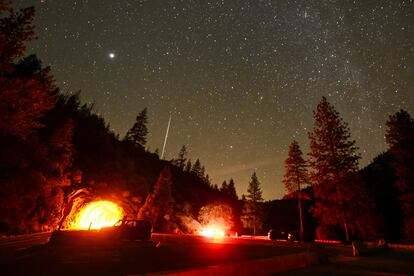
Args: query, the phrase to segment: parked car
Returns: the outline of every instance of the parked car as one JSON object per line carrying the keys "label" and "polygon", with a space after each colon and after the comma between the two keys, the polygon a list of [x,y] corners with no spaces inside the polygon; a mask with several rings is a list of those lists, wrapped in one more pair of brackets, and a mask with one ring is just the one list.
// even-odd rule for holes
{"label": "parked car", "polygon": [[271,229],[268,233],[268,239],[273,240],[283,240],[292,242],[297,241],[299,241],[299,232],[297,231],[293,231],[279,230]]}
{"label": "parked car", "polygon": [[101,231],[110,236],[123,240],[137,240],[146,241],[150,240],[152,233],[152,226],[150,221],[144,220],[129,220],[123,219],[114,224],[113,226],[109,227],[102,228]]}

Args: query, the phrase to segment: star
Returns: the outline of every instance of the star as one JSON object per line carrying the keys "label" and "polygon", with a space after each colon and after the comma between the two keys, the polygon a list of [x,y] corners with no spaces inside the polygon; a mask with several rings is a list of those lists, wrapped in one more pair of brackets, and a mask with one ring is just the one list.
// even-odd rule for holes
{"label": "star", "polygon": [[108,55],[110,59],[114,59],[116,56],[114,55],[116,54],[112,52],[108,54]]}

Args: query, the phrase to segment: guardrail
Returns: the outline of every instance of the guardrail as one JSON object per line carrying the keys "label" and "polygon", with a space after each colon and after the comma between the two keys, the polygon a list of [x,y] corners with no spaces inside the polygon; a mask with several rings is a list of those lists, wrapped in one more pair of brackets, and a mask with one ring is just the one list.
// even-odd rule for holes
{"label": "guardrail", "polygon": [[[413,250],[414,252],[414,244],[402,244],[390,243],[386,243],[388,247],[389,248],[394,249]],[[340,240],[329,240],[315,239],[314,242],[319,243],[337,245],[350,246],[352,245],[345,244]],[[369,247],[373,247],[378,245],[378,242],[363,242]]]}
{"label": "guardrail", "polygon": [[334,244],[342,244],[342,241],[340,240],[329,240],[315,239],[314,242],[319,243]]}

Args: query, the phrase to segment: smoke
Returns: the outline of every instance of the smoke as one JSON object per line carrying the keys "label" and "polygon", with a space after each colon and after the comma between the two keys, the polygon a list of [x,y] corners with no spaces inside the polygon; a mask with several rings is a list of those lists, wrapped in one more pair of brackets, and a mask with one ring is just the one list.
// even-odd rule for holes
{"label": "smoke", "polygon": [[191,208],[187,205],[179,212],[175,214],[179,222],[179,226],[175,232],[179,233],[200,234],[205,228],[213,226],[220,228],[227,233],[232,227],[233,216],[231,207],[225,204],[210,204],[201,208],[197,220],[191,213]]}
{"label": "smoke", "polygon": [[206,227],[213,226],[218,227],[227,232],[233,227],[233,214],[232,209],[229,205],[225,204],[211,204],[205,206],[201,208],[199,214],[198,219],[200,222],[202,227]]}

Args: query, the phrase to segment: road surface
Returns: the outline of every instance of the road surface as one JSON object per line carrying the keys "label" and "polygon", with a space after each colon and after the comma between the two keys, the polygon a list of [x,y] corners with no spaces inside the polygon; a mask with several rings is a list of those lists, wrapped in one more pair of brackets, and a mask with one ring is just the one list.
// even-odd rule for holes
{"label": "road surface", "polygon": [[[191,235],[153,234],[152,241],[155,243],[130,242],[126,241],[115,245],[93,247],[82,244],[73,244],[61,246],[55,246],[45,245],[50,234],[37,234],[12,238],[0,239],[1,265],[6,274],[32,275],[37,274],[80,274],[107,275],[138,274],[163,271],[172,271],[189,268],[232,263],[245,260],[257,259],[306,251],[302,245],[283,242],[276,242],[263,239],[241,238],[226,238],[220,239]],[[158,247],[153,246],[159,243]]]}
{"label": "road surface", "polygon": [[[350,247],[342,246],[302,245],[270,241],[265,239],[239,238],[212,239],[194,235],[153,234],[153,243],[131,242],[123,242],[114,246],[103,246],[93,247],[82,244],[74,244],[62,246],[55,246],[45,245],[51,233],[39,233],[41,234],[26,235],[7,238],[0,238],[0,263],[3,275],[111,275],[142,274],[152,272],[186,270],[197,267],[226,264],[275,256],[294,254],[300,252],[317,252],[323,256],[329,257],[329,262],[304,269],[281,273],[286,276],[295,275],[414,275],[414,251],[391,251],[377,256],[363,257],[352,257]],[[155,246],[159,241],[160,247]]]}
{"label": "road surface", "polygon": [[46,243],[49,239],[51,232],[46,232],[42,233],[30,234],[7,237],[0,238],[0,260],[6,257],[10,257],[15,252],[32,246]]}

